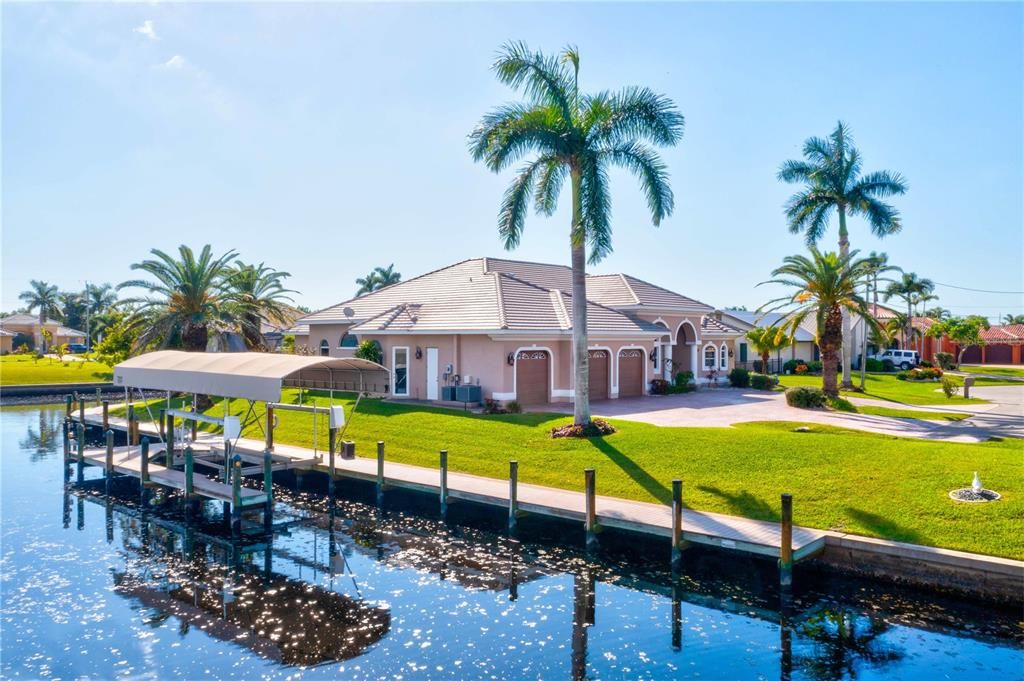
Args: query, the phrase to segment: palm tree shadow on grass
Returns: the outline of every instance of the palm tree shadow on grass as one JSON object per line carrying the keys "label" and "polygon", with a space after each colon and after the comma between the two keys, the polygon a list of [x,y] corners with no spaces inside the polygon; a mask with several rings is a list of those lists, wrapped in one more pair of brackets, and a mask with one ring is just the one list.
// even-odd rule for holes
{"label": "palm tree shadow on grass", "polygon": [[778,521],[780,517],[780,512],[773,508],[764,500],[745,490],[735,493],[730,493],[713,486],[701,485],[696,488],[701,491],[715,496],[726,502],[732,512],[741,516],[754,519]]}
{"label": "palm tree shadow on grass", "polygon": [[671,490],[660,482],[630,458],[601,437],[587,438],[593,446],[605,455],[636,483],[661,503],[671,503]]}
{"label": "palm tree shadow on grass", "polygon": [[852,520],[868,531],[880,537],[892,540],[913,543],[930,543],[929,539],[920,533],[883,516],[848,506],[845,510],[846,515]]}

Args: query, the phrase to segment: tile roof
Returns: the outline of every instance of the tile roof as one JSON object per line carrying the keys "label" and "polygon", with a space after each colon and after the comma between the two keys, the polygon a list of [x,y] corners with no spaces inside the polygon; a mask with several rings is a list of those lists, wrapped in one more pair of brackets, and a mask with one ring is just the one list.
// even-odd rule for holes
{"label": "tile roof", "polygon": [[[38,317],[34,315],[25,313],[20,313],[0,318],[0,327],[7,325],[30,326],[35,327],[39,327]],[[61,325],[58,321],[48,318],[45,325],[57,325],[53,335],[62,336],[78,336],[84,338],[86,334],[82,331]]]}
{"label": "tile roof", "polygon": [[980,333],[981,337],[986,343],[1005,344],[1016,344],[1024,342],[1024,325],[1019,324],[1015,325],[1008,325],[992,326],[988,329],[982,329]]}
{"label": "tile roof", "polygon": [[[777,325],[784,315],[776,312],[760,313],[755,311],[735,310],[731,310],[727,309],[722,311],[723,315],[730,317],[751,327],[760,327]],[[815,342],[815,337],[814,330],[802,325],[796,330],[796,342]]]}
{"label": "tile roof", "polygon": [[701,319],[701,330],[703,334],[724,335],[742,335],[744,332],[739,329],[728,324],[714,317],[705,315]]}
{"label": "tile roof", "polygon": [[[297,325],[352,322],[352,333],[410,332],[463,332],[526,331],[569,332],[572,318],[571,270],[566,266],[486,258],[463,261],[343,302],[299,319]],[[593,333],[629,334],[660,332],[661,328],[613,307],[645,305],[669,305],[711,310],[708,306],[626,275],[588,276],[588,329]]]}

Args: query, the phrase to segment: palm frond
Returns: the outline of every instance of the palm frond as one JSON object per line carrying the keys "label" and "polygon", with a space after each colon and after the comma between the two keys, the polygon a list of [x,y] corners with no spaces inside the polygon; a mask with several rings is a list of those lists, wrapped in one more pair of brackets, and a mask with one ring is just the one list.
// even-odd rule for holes
{"label": "palm frond", "polygon": [[532,52],[524,42],[512,42],[505,45],[492,67],[500,81],[516,89],[522,88],[524,94],[535,103],[557,107],[564,121],[568,123],[574,119],[571,104],[574,82],[564,65],[557,57],[545,55],[541,52]]}
{"label": "palm frond", "polygon": [[538,213],[549,216],[554,214],[557,208],[557,202],[568,171],[567,165],[558,158],[550,158],[543,165],[536,186],[535,206]]}
{"label": "palm frond", "polygon": [[628,87],[613,95],[602,93],[585,101],[583,107],[585,124],[588,134],[607,145],[614,145],[644,140],[656,145],[673,146],[682,138],[686,121],[671,99],[642,87]]}
{"label": "palm frond", "polygon": [[669,181],[667,166],[655,151],[637,142],[616,145],[603,153],[615,164],[630,170],[639,180],[647,201],[654,225],[659,226],[662,220],[670,215],[674,208],[674,196]]}
{"label": "palm frond", "polygon": [[528,152],[555,153],[565,150],[567,128],[556,110],[548,105],[507,104],[485,115],[478,126],[469,136],[470,151],[475,161],[484,161],[492,171],[499,172],[519,160]]}
{"label": "palm frond", "polygon": [[507,250],[511,250],[519,245],[524,227],[530,201],[534,191],[535,178],[549,157],[543,157],[522,167],[513,181],[506,190],[502,200],[498,218],[498,230]]}
{"label": "palm frond", "polygon": [[571,238],[574,246],[586,243],[590,250],[588,261],[592,264],[597,263],[611,252],[611,238],[612,234],[611,217],[611,199],[606,165],[603,158],[595,154],[585,158],[580,174],[581,178],[581,197],[582,225],[574,229]]}

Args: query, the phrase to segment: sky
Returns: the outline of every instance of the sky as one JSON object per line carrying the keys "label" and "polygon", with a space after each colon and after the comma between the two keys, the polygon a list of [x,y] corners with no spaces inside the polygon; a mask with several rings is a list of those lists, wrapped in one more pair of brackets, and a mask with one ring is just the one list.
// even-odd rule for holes
{"label": "sky", "polygon": [[[129,266],[148,257],[149,250],[205,245],[290,272],[297,302],[315,309],[352,297],[355,278],[391,262],[407,278],[470,257],[490,256],[569,264],[567,194],[554,217],[530,216],[519,248],[506,254],[495,228],[499,203],[513,171],[493,174],[467,153],[466,138],[485,111],[520,97],[495,79],[490,67],[501,44],[515,39],[549,52],[575,43],[581,55],[581,89],[593,92],[641,84],[672,98],[686,118],[685,136],[676,147],[663,150],[677,202],[673,216],[654,228],[634,177],[612,172],[613,253],[591,271],[630,273],[712,305],[755,308],[774,295],[770,287],[757,287],[786,256],[804,250],[802,236],[789,234],[781,206],[796,188],[776,181],[780,163],[798,157],[806,137],[827,135],[840,119],[850,126],[867,170],[898,170],[910,183],[907,195],[892,199],[903,217],[903,232],[880,241],[859,218],[850,222],[853,248],[888,252],[891,262],[940,283],[938,303],[958,314],[1024,314],[1024,4],[998,4],[738,4],[180,4],[175,3],[2,4],[2,237],[0,309],[13,310],[31,278],[78,290],[87,282],[120,282],[135,276]],[[836,224],[824,236],[824,247],[836,248]],[[951,286],[1006,292],[981,294]]]}

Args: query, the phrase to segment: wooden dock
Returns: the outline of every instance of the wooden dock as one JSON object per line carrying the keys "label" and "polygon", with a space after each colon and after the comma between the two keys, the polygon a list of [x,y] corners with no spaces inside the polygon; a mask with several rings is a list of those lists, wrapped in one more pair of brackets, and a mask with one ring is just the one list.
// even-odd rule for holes
{"label": "wooden dock", "polygon": [[[331,452],[315,453],[309,449],[275,443],[272,453],[275,463],[283,467],[315,470],[337,478],[349,478],[377,484],[379,500],[387,488],[400,488],[438,496],[442,514],[451,501],[463,500],[509,510],[509,530],[514,530],[517,519],[522,513],[583,522],[589,545],[596,545],[596,535],[603,528],[613,528],[671,538],[675,561],[686,542],[779,558],[783,584],[787,582],[792,564],[813,556],[824,548],[826,531],[792,525],[790,497],[783,495],[783,522],[760,521],[722,514],[682,509],[680,481],[674,481],[674,500],[671,506],[596,495],[594,490],[598,484],[595,471],[587,471],[587,491],[581,492],[521,483],[516,480],[519,465],[512,463],[509,481],[449,471],[445,453],[441,457],[442,467],[434,469],[385,461],[383,443],[378,443],[378,458],[355,457],[345,458]],[[248,461],[263,459],[265,442],[238,437],[232,450]],[[103,425],[99,407],[83,410],[87,425]],[[129,428],[125,418],[108,416],[108,428],[125,431]],[[216,448],[218,438],[211,434],[199,432],[196,441]],[[179,486],[181,472],[164,470],[169,486]],[[158,432],[152,423],[139,422],[140,433],[158,437]],[[79,413],[71,415],[77,421]]]}

